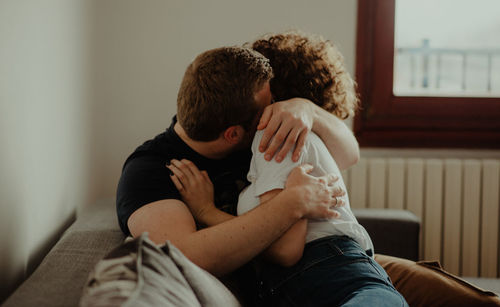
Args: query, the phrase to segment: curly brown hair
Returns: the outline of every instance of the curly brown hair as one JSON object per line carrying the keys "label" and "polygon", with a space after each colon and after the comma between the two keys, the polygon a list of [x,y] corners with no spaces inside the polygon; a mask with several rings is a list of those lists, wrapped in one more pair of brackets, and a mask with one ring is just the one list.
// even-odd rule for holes
{"label": "curly brown hair", "polygon": [[288,31],[283,33],[266,35],[250,44],[244,44],[259,52],[269,59],[274,73],[274,78],[270,80],[271,91],[276,101],[285,100],[295,97],[307,98],[324,109],[343,119],[353,115],[357,108],[359,100],[356,90],[356,85],[344,66],[343,57],[334,44],[318,35],[306,34],[299,31]]}

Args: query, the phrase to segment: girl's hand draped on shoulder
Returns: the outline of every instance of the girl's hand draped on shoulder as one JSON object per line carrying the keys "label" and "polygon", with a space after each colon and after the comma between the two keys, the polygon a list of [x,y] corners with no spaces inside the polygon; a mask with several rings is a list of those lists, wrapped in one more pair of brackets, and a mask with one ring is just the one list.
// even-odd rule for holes
{"label": "girl's hand draped on shoulder", "polygon": [[197,221],[201,221],[208,212],[216,208],[214,202],[214,190],[213,185],[206,171],[200,171],[193,162],[185,159],[180,160],[173,159],[166,166],[171,172],[170,177],[181,195],[183,200]]}
{"label": "girl's hand draped on shoulder", "polygon": [[274,103],[266,107],[262,115],[257,129],[261,130],[265,129],[259,148],[260,152],[265,152],[265,160],[270,161],[276,154],[276,161],[281,162],[289,151],[293,150],[292,161],[297,162],[300,156],[300,153],[305,143],[306,136],[312,129],[314,113],[310,101],[303,98],[293,98],[288,100]]}

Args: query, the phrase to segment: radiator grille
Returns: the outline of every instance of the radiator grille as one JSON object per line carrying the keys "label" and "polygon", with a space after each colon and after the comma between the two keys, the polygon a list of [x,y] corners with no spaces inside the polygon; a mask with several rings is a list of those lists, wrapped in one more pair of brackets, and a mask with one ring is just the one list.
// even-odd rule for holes
{"label": "radiator grille", "polygon": [[492,159],[479,160],[469,159],[431,159],[409,158],[367,158],[359,160],[359,164],[342,173],[348,190],[352,208],[389,208],[410,210],[422,220],[420,247],[420,258],[428,260],[439,260],[447,271],[463,276],[500,277],[499,229],[500,211],[499,201],[500,187],[500,160]]}

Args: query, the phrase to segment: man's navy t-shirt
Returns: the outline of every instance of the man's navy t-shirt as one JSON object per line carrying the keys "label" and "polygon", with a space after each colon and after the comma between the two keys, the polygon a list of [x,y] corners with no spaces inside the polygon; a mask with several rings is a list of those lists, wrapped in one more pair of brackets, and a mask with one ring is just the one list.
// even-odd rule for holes
{"label": "man's navy t-shirt", "polygon": [[171,126],[164,132],[140,146],[128,157],[124,165],[118,186],[116,204],[119,223],[122,230],[126,235],[130,235],[127,223],[128,219],[133,212],[145,205],[162,199],[175,199],[182,200],[180,195],[170,178],[169,171],[165,165],[172,159],[187,159],[193,162],[201,170],[206,170],[214,186],[215,203],[217,207],[231,214],[236,215],[236,208],[239,192],[245,184],[251,156],[251,150],[246,150],[232,154],[226,158],[218,160],[209,159],[199,154],[189,147],[174,131],[175,118],[174,116]]}

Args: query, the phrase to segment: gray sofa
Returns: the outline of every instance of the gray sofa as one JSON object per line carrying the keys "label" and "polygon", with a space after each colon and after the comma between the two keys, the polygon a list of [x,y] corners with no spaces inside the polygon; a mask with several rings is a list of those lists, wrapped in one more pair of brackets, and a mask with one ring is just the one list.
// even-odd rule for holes
{"label": "gray sofa", "polygon": [[[77,306],[89,273],[98,261],[112,249],[123,242],[124,236],[118,226],[115,211],[114,200],[108,199],[99,202],[83,211],[74,223],[68,228],[35,271],[4,303],[4,307],[37,306]],[[399,210],[386,210],[365,209],[361,210],[355,210],[355,214],[370,234],[376,247],[376,252],[414,260],[418,259],[419,220],[411,212]]]}

